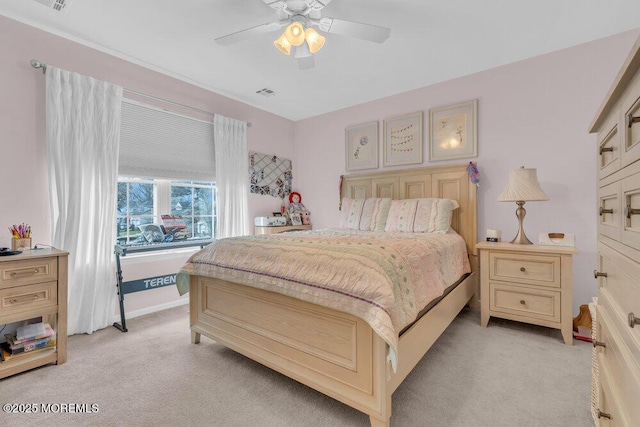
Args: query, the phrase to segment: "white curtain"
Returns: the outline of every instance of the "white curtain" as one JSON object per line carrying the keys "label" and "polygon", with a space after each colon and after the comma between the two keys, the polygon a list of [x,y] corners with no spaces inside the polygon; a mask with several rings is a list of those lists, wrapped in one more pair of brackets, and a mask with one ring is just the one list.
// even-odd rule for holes
{"label": "white curtain", "polygon": [[46,118],[52,235],[52,246],[69,252],[68,303],[68,334],[89,333],[107,326],[114,313],[116,294],[115,265],[113,251],[116,221],[117,174],[122,92],[122,88],[111,84],[49,66],[46,71]]}
{"label": "white curtain", "polygon": [[249,188],[248,165],[248,156],[246,136],[247,124],[243,122],[218,115],[214,115],[214,131],[217,201],[218,208],[217,223],[217,238],[240,236],[250,234],[248,227],[248,196]]}

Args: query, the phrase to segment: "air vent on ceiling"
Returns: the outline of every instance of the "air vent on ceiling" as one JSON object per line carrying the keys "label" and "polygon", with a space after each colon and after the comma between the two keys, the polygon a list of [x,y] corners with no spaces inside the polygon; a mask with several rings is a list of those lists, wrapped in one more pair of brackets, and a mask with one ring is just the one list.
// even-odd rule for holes
{"label": "air vent on ceiling", "polygon": [[69,6],[72,1],[73,0],[33,0],[44,5],[56,11],[61,12],[66,12],[66,10]]}
{"label": "air vent on ceiling", "polygon": [[272,90],[267,88],[263,88],[263,89],[256,91],[256,93],[266,97],[274,96],[275,94],[276,93]]}

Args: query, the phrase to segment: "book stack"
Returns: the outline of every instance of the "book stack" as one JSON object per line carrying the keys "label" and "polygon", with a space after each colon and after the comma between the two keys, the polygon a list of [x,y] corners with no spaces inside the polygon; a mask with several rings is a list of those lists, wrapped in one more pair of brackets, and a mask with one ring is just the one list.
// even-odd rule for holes
{"label": "book stack", "polygon": [[0,356],[0,360],[4,359],[8,359],[15,356],[32,352],[37,350],[53,348],[56,344],[56,334],[52,327],[48,324],[42,322],[19,327],[14,333],[5,335],[6,342],[1,344]]}

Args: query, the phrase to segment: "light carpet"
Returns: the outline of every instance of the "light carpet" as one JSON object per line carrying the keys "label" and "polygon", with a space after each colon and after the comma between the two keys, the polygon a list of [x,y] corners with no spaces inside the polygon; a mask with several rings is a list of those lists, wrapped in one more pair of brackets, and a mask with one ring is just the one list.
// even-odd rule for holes
{"label": "light carpet", "polygon": [[[0,413],[0,426],[352,426],[369,426],[367,416],[267,368],[204,337],[199,345],[190,344],[187,306],[183,306],[128,320],[129,333],[109,327],[90,335],[76,335],[69,338],[68,363],[58,366],[47,366],[0,381],[0,403],[51,404],[95,405],[97,413]],[[487,329],[479,326],[479,310],[464,309],[393,395],[391,425],[396,426],[563,426],[591,426],[590,399],[591,344],[575,340],[573,347],[564,345],[559,331],[492,318]]]}

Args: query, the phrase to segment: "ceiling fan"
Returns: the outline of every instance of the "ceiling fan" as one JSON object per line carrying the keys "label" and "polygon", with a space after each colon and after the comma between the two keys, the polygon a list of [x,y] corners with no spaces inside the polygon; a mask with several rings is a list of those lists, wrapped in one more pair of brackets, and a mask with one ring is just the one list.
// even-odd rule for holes
{"label": "ceiling fan", "polygon": [[384,42],[390,35],[390,29],[388,28],[330,17],[322,17],[321,10],[332,0],[261,0],[276,11],[277,21],[266,23],[216,38],[217,43],[223,45],[229,45],[286,27],[285,31],[278,39],[274,41],[274,45],[285,55],[290,55],[292,51],[300,69],[307,69],[313,67],[314,61],[312,54],[320,50],[324,44],[325,38],[315,30],[316,28],[322,32],[343,35],[380,43]]}

